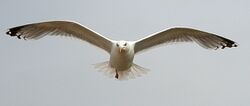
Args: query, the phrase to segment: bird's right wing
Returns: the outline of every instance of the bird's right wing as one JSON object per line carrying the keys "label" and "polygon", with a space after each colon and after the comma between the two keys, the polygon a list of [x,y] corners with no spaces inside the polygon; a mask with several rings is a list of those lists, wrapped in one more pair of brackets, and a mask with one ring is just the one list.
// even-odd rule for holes
{"label": "bird's right wing", "polygon": [[112,40],[110,40],[91,30],[86,27],[83,26],[74,22],[64,21],[48,21],[50,22],[45,22],[29,24],[21,26],[10,28],[8,32],[5,33],[11,36],[17,36],[20,40],[21,38],[28,39],[38,39],[45,36],[46,35],[57,35],[73,37],[86,41],[98,47],[103,49],[109,53],[110,53],[112,44]]}
{"label": "bird's right wing", "polygon": [[207,49],[216,49],[221,47],[223,49],[226,47],[232,48],[230,47],[235,47],[238,45],[233,41],[228,39],[214,34],[198,30],[189,28],[173,28],[171,29],[165,30],[161,32],[154,34],[145,38],[139,40],[135,42],[134,48],[135,52],[136,53],[143,50],[156,46],[161,44],[173,42],[195,42],[199,44],[201,46]]}

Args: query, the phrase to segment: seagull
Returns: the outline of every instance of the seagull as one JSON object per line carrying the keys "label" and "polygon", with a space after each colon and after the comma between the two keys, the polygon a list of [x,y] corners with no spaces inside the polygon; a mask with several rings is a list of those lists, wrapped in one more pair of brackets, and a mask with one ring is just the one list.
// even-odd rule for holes
{"label": "seagull", "polygon": [[202,47],[206,49],[214,49],[216,50],[220,48],[223,49],[227,47],[229,48],[233,47],[237,47],[237,43],[229,39],[210,33],[195,29],[189,28],[178,27],[172,28],[158,32],[141,39],[134,41],[130,41],[120,40],[118,41],[109,39],[94,31],[78,23],[70,21],[46,21],[48,22],[43,22],[28,24],[11,28],[9,28],[6,34],[11,36],[15,36],[20,39],[39,39],[47,35],[57,35],[77,38],[81,40],[85,41],[102,49],[107,52],[110,56],[109,61],[98,63],[94,65],[98,70],[102,71],[107,75],[115,78],[120,80],[134,78],[146,73],[150,70],[133,63],[134,56],[140,52],[153,47],[163,44],[167,44],[175,42],[195,42]]}

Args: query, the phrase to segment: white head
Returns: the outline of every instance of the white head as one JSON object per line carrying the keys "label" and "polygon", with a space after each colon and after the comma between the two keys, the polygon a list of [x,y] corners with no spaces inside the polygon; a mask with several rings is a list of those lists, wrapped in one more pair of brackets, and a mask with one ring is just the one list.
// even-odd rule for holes
{"label": "white head", "polygon": [[119,53],[124,53],[128,52],[128,51],[130,47],[128,46],[130,46],[128,42],[126,41],[117,41],[115,45],[117,47],[115,48],[119,48],[115,50],[118,50]]}

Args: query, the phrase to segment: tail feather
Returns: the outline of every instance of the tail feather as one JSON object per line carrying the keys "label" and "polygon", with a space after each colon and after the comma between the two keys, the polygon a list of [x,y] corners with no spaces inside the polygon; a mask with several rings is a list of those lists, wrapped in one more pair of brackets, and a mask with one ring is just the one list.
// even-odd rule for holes
{"label": "tail feather", "polygon": [[[122,80],[135,79],[136,77],[140,77],[145,74],[150,70],[148,69],[147,69],[136,64],[132,64],[132,65],[129,69],[121,71],[119,71],[117,72],[119,76],[118,79],[118,80]],[[110,66],[108,61],[104,62],[102,62],[100,63],[94,64],[94,68],[96,68],[99,72],[103,72],[104,74],[105,75],[109,77],[115,77],[116,73],[116,72],[115,68],[113,68]]]}
{"label": "tail feather", "polygon": [[103,72],[103,74],[109,77],[114,77],[112,75],[116,73],[112,70],[115,70],[113,68],[109,66],[109,62],[107,60],[106,62],[102,62],[100,63],[94,64],[94,68],[98,70],[96,71]]}

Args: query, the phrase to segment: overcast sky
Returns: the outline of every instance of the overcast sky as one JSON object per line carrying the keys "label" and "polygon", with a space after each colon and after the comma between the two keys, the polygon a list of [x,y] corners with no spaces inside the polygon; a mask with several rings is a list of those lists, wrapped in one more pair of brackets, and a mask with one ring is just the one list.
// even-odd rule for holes
{"label": "overcast sky", "polygon": [[[249,106],[250,104],[250,45],[249,41],[250,37],[249,33],[250,25],[250,0],[160,0],[70,0],[66,1],[60,0],[0,0],[0,62],[0,106]],[[5,34],[8,28],[20,25],[31,23],[52,20],[69,20],[76,21],[111,39],[118,40],[136,40],[158,31],[172,27],[178,26],[194,28],[217,34],[236,41],[240,47],[230,49],[218,50],[207,50],[200,47],[194,43],[182,43],[175,45],[167,45],[149,50],[136,56],[134,62],[139,65],[147,68],[151,70],[148,74],[135,79],[124,81],[119,81],[113,78],[109,78],[94,69],[92,64],[109,60],[109,55],[104,51],[79,40],[61,37],[52,37],[48,36],[38,40],[25,41],[10,37]]]}

